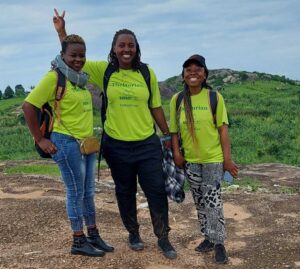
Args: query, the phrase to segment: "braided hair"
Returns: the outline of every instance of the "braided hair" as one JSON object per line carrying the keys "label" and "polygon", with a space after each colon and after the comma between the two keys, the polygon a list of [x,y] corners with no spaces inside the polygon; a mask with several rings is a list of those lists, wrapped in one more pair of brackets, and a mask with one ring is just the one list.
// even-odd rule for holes
{"label": "braided hair", "polygon": [[[183,99],[185,114],[187,127],[190,134],[194,143],[197,144],[197,140],[196,138],[194,120],[192,110],[191,96],[190,93],[189,88],[186,82],[183,80],[184,89],[183,92]],[[212,89],[212,87],[211,86],[207,84],[206,79],[202,82],[201,87],[202,88]],[[182,78],[184,78],[184,69],[182,72]]]}
{"label": "braided hair", "polygon": [[108,56],[108,62],[113,64],[118,70],[119,68],[119,63],[115,53],[114,50],[115,45],[118,38],[121,34],[125,34],[132,35],[134,39],[136,46],[136,54],[132,62],[132,69],[134,70],[138,70],[140,67],[141,63],[140,59],[141,55],[140,47],[136,37],[134,33],[130,30],[126,29],[122,29],[118,31],[117,31],[114,36],[110,52]]}
{"label": "braided hair", "polygon": [[67,35],[63,40],[61,44],[62,48],[62,52],[65,53],[67,48],[69,44],[80,44],[84,45],[84,48],[86,48],[85,42],[82,37],[79,36],[74,34],[70,34],[72,35]]}

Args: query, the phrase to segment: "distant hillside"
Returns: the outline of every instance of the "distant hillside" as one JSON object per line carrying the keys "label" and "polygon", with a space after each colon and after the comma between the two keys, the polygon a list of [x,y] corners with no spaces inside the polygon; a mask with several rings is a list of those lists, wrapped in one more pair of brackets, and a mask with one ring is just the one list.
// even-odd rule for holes
{"label": "distant hillside", "polygon": [[[282,163],[300,167],[300,83],[281,76],[258,73],[240,72],[227,69],[210,70],[209,82],[213,87],[219,89],[225,100],[230,122],[229,129],[232,145],[232,154],[235,161],[240,164],[269,163]],[[22,98],[13,98],[5,100],[0,100],[0,160],[21,159],[30,159],[39,158],[33,147],[33,141],[27,128],[24,124],[24,118],[20,106],[23,100]],[[167,120],[169,119],[169,100],[174,93],[182,89],[181,76],[175,76],[159,83],[163,99],[162,101]],[[94,96],[94,126],[100,126],[100,109],[99,90],[93,86],[89,86]]]}
{"label": "distant hillside", "polygon": [[[215,89],[220,90],[224,87],[233,84],[238,84],[243,82],[250,81],[254,82],[258,80],[271,81],[276,81],[293,85],[300,85],[300,81],[296,81],[289,79],[284,76],[273,75],[269,74],[256,72],[236,71],[229,69],[215,69],[209,71],[208,84],[212,86]],[[181,75],[177,75],[179,76],[174,76],[166,80],[159,83],[161,94],[163,98],[168,99],[175,93],[180,90],[182,90],[182,79]]]}

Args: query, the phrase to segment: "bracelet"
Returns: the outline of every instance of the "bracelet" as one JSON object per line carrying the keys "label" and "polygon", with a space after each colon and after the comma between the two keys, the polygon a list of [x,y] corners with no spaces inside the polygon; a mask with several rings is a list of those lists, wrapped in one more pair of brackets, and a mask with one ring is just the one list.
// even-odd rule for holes
{"label": "bracelet", "polygon": [[171,135],[169,134],[164,134],[161,139],[161,141],[164,141],[162,142],[167,141],[171,140]]}

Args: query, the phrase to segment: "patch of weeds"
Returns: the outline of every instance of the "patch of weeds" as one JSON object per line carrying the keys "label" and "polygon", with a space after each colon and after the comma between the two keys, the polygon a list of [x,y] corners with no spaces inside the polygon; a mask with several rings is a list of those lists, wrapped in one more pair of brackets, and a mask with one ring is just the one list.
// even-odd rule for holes
{"label": "patch of weeds", "polygon": [[9,174],[16,174],[20,173],[29,174],[46,175],[53,176],[60,176],[60,172],[57,166],[55,165],[19,165],[21,166],[17,166],[9,167],[4,169],[3,172]]}
{"label": "patch of weeds", "polygon": [[239,186],[236,188],[232,188],[232,189],[236,189],[238,188],[253,192],[256,192],[260,187],[261,189],[261,184],[257,179],[251,178],[244,178],[237,180],[238,179],[234,179],[232,183],[229,183],[225,181],[222,181],[222,187],[226,189],[231,189],[231,187],[229,186]]}
{"label": "patch of weeds", "polygon": [[[4,173],[11,174],[29,174],[40,175],[57,176],[61,176],[60,171],[57,165],[56,164],[52,164],[46,165],[48,164],[44,165],[22,165],[4,168],[2,172]],[[107,163],[105,161],[101,161],[100,165],[100,169],[107,169],[108,167]]]}
{"label": "patch of weeds", "polygon": [[[108,165],[105,160],[102,160],[100,163],[100,169],[107,169],[108,167]],[[98,159],[97,161],[97,170],[98,168]]]}
{"label": "patch of weeds", "polygon": [[187,179],[185,179],[184,184],[184,191],[186,192],[190,190],[190,188],[189,183]]}
{"label": "patch of weeds", "polygon": [[249,191],[255,192],[261,187],[261,183],[256,179],[252,178],[244,178],[240,180],[234,180],[233,183],[238,185],[242,188],[244,188],[248,190]]}
{"label": "patch of weeds", "polygon": [[[261,189],[262,185],[259,180],[252,178],[244,178],[242,179],[234,179],[233,182],[230,183],[226,181],[222,180],[221,185],[223,190],[233,191],[237,189],[241,189],[252,192],[255,192]],[[185,180],[184,189],[185,191],[189,191],[189,184],[187,179]]]}
{"label": "patch of weeds", "polygon": [[279,192],[285,194],[295,194],[299,192],[299,189],[295,187],[281,186],[279,188]]}

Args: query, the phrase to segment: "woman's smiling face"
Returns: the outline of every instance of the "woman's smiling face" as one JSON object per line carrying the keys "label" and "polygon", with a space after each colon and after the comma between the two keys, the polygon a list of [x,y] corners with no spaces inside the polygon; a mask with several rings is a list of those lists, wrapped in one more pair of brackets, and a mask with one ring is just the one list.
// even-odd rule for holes
{"label": "woman's smiling face", "polygon": [[183,77],[184,80],[186,84],[190,87],[198,87],[202,85],[202,84],[206,79],[206,75],[205,68],[202,66],[196,63],[191,63],[191,64],[184,68]]}
{"label": "woman's smiling face", "polygon": [[131,69],[132,67],[132,62],[136,55],[137,50],[136,47],[136,43],[134,38],[135,37],[130,34],[120,34],[117,39],[114,47],[114,51],[118,60],[119,64],[119,67],[123,69]]}
{"label": "woman's smiling face", "polygon": [[64,61],[69,67],[78,72],[82,69],[85,63],[86,59],[86,49],[84,45],[85,44],[75,43],[72,43],[68,44],[66,49],[64,53],[63,51],[61,55]]}

